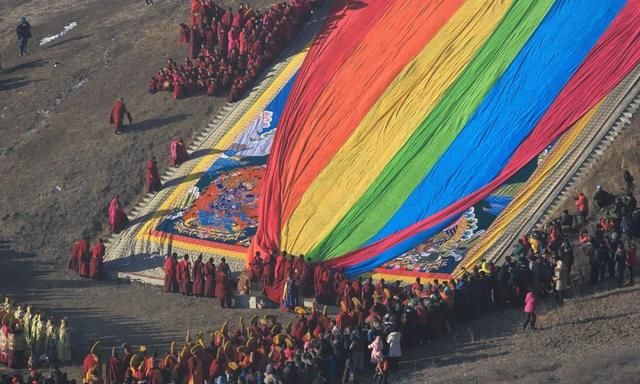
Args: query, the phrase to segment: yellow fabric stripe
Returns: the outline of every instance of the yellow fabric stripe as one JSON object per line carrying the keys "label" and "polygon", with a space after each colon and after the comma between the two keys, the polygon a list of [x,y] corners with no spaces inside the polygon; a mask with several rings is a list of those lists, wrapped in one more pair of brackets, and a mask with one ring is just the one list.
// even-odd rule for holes
{"label": "yellow fabric stripe", "polygon": [[[203,156],[196,166],[190,171],[189,175],[205,172],[232,143],[265,108],[301,66],[308,51],[308,47],[295,55],[269,87],[260,95],[258,99],[243,115],[234,125],[216,144],[207,155]],[[186,206],[191,202],[187,199],[190,190],[197,183],[198,177],[189,182],[180,183],[171,193],[152,216],[136,234],[136,239],[151,242],[158,244],[171,243],[173,247],[178,247],[193,252],[211,253],[215,248],[215,254],[243,260],[246,253],[216,248],[213,242],[211,246],[205,246],[175,239],[169,234],[162,236],[153,236],[152,233],[158,225],[165,217],[169,210]]]}
{"label": "yellow fabric stripe", "polygon": [[595,113],[600,107],[604,99],[597,104],[578,121],[570,129],[557,143],[543,162],[534,172],[529,179],[526,186],[518,193],[514,199],[496,220],[492,224],[476,246],[470,250],[469,254],[462,263],[458,265],[454,274],[458,277],[462,272],[462,267],[470,269],[477,261],[481,259],[491,246],[505,230],[506,226],[518,216],[527,214],[525,205],[538,191],[547,181],[550,174],[561,161],[563,157],[571,147],[577,138],[592,118]]}
{"label": "yellow fabric stripe", "polygon": [[[281,232],[281,248],[296,254],[307,254],[332,230],[364,193],[420,124],[438,103],[441,97],[465,69],[484,42],[491,34],[511,5],[512,0],[468,0],[452,18],[425,47],[422,51],[398,76],[372,108],[349,139],[308,189]],[[320,200],[323,205],[318,209]]]}

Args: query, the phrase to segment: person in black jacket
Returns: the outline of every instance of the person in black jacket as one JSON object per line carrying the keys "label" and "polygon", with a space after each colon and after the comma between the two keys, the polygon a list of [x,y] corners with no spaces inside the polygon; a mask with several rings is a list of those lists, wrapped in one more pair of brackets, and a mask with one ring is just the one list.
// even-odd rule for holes
{"label": "person in black jacket", "polygon": [[19,45],[19,50],[20,56],[26,56],[26,51],[28,40],[32,37],[30,24],[27,22],[26,17],[22,17],[20,23],[16,29],[17,37]]}

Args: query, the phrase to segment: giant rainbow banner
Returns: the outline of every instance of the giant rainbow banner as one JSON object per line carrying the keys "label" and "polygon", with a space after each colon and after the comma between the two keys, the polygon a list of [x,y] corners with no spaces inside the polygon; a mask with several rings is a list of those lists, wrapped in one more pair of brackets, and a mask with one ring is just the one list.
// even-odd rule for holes
{"label": "giant rainbow banner", "polygon": [[335,0],[323,26],[310,46],[292,55],[240,118],[205,154],[188,162],[187,176],[168,182],[161,202],[135,231],[135,241],[126,242],[134,256],[163,251],[201,252],[211,256],[226,256],[240,265],[251,260],[256,251],[275,253],[283,250],[345,269],[350,276],[371,271],[381,276],[449,278],[476,257],[465,258],[472,248],[485,249],[493,235],[485,231],[499,214],[498,229],[528,195],[521,187],[529,180],[539,184],[560,155],[534,172],[536,157],[556,141],[559,151],[566,151],[611,93],[640,62],[640,0]]}
{"label": "giant rainbow banner", "polygon": [[351,275],[366,272],[421,244],[492,193],[594,108],[640,61],[640,0],[361,0],[356,8],[348,0],[336,0],[326,25],[310,49],[290,91],[272,145],[262,185],[258,213],[259,224],[248,253],[249,260],[255,251],[271,252],[286,251],[345,269]]}

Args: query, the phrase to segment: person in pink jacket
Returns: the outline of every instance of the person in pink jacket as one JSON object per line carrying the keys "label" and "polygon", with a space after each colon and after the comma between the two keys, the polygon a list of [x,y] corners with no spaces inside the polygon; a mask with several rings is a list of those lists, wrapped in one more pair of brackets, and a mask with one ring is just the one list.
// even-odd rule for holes
{"label": "person in pink jacket", "polygon": [[378,353],[383,353],[383,350],[384,346],[383,341],[380,335],[378,335],[374,340],[368,347],[371,351],[371,356],[370,360],[371,364],[375,366],[378,362],[379,361],[378,357]]}
{"label": "person in pink jacket", "polygon": [[537,298],[534,292],[530,290],[526,295],[524,305],[524,311],[527,316],[525,323],[524,321],[523,329],[526,329],[529,324],[531,329],[535,329],[536,318],[536,314]]}

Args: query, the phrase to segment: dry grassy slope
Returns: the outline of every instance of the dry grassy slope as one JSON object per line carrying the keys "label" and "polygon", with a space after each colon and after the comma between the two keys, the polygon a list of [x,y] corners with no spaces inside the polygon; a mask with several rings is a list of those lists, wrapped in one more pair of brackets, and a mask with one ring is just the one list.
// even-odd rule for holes
{"label": "dry grassy slope", "polygon": [[[121,0],[107,1],[66,0],[53,2],[3,0],[1,15],[0,43],[4,70],[0,75],[0,171],[4,182],[0,200],[0,236],[12,240],[16,249],[36,253],[44,258],[65,259],[69,243],[87,228],[95,235],[104,229],[107,200],[117,192],[125,204],[132,204],[141,194],[143,187],[143,163],[153,155],[157,156],[162,170],[167,162],[169,138],[179,135],[189,140],[224,101],[200,96],[181,101],[173,101],[166,92],[152,96],[146,93],[146,80],[166,61],[166,57],[184,58],[185,48],[177,45],[177,24],[188,18],[188,1],[157,1],[153,7],[145,8],[142,1]],[[117,96],[124,96],[136,122],[128,134],[116,136],[108,124],[111,103]],[[33,27],[34,38],[31,42],[28,57],[20,59],[15,53],[15,24],[21,15],[27,15]],[[70,21],[78,21],[78,27],[44,47],[36,46],[42,37],[58,33]],[[258,7],[271,3],[263,0],[249,2]]]}

